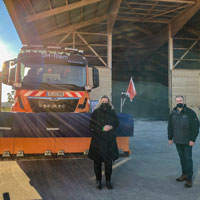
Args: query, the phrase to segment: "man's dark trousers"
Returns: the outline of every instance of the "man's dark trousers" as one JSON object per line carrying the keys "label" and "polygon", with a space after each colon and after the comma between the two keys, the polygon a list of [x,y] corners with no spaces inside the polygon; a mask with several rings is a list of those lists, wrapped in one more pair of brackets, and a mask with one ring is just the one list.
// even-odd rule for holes
{"label": "man's dark trousers", "polygon": [[192,146],[190,146],[186,144],[176,144],[176,146],[179,156],[181,164],[182,170],[182,175],[186,175],[188,179],[188,180],[192,180],[193,173],[193,169],[192,152]]}

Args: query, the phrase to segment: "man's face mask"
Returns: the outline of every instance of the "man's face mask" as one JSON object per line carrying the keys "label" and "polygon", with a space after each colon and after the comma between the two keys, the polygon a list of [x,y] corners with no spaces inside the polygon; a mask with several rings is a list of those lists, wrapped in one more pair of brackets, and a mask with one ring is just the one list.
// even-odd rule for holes
{"label": "man's face mask", "polygon": [[182,103],[178,103],[177,106],[179,108],[183,108],[183,104]]}
{"label": "man's face mask", "polygon": [[110,109],[111,106],[107,103],[101,103],[100,109],[101,108],[102,110],[106,110]]}

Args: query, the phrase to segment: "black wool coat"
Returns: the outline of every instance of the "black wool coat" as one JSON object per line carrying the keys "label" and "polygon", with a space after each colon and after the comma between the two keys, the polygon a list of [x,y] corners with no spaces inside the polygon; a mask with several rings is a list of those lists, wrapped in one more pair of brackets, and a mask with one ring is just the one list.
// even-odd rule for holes
{"label": "black wool coat", "polygon": [[[90,129],[92,133],[92,137],[90,146],[89,151],[88,157],[95,161],[99,161],[110,162],[115,160],[119,158],[119,154],[116,139],[115,131],[119,125],[119,122],[116,114],[114,110],[110,107],[111,108],[106,111],[102,110],[101,107],[95,110],[92,114],[90,122]],[[103,127],[106,125],[110,125],[114,128],[113,129],[109,131],[103,131]],[[99,158],[103,158],[100,161]]]}

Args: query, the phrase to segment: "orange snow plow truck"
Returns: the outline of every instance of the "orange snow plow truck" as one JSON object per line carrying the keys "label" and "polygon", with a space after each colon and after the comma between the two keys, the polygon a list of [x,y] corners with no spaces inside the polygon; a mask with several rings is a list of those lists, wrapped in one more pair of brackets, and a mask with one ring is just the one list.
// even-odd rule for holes
{"label": "orange snow plow truck", "polygon": [[[92,67],[93,86],[89,86],[89,70],[87,60],[84,56],[81,51],[74,49],[55,47],[45,47],[38,45],[24,45],[21,49],[16,59],[4,62],[2,70],[2,83],[12,86],[15,93],[14,98],[14,102],[12,106],[12,112],[0,112],[0,154],[4,157],[18,157],[32,155],[61,156],[70,153],[87,153],[91,138],[91,133],[89,129],[90,113],[91,107],[90,93],[95,88],[99,87],[99,74],[96,68]],[[133,120],[131,116],[126,114],[118,114],[120,125],[117,131],[117,140],[120,151],[127,155],[129,154],[129,137],[133,135]]]}

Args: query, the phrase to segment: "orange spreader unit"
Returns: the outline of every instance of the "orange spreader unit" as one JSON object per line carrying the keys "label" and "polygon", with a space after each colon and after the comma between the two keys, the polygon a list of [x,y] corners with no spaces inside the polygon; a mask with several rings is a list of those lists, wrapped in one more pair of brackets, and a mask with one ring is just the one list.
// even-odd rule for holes
{"label": "orange spreader unit", "polygon": [[[89,149],[91,138],[75,138],[71,137],[73,138],[0,138],[0,154],[2,154],[7,151],[11,154],[17,154],[19,151],[23,151],[25,155],[26,154],[44,154],[46,150],[50,150],[52,153],[57,154],[60,150],[64,150],[65,153],[82,153]],[[129,152],[129,137],[118,137],[117,140],[118,148],[124,151],[125,152]]]}
{"label": "orange spreader unit", "polygon": [[[91,139],[91,134],[89,127],[91,113],[50,113],[46,112],[42,113],[0,113],[0,154],[4,154],[4,152],[8,152],[15,155],[22,150],[25,155],[32,154],[43,154],[47,151],[51,151],[51,153],[56,154],[60,151],[62,151],[65,153],[83,153],[88,151]],[[132,116],[121,113],[117,115],[120,122],[120,127],[116,130],[118,147],[121,151],[129,153],[130,152],[129,145],[129,137],[132,136],[133,130],[133,125]]]}

